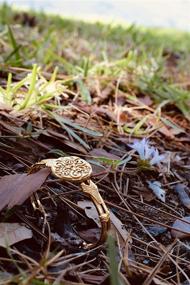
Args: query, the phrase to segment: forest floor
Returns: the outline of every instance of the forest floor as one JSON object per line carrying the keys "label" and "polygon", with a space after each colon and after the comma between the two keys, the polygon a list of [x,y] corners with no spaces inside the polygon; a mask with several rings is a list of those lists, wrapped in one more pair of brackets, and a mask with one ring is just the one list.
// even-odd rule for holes
{"label": "forest floor", "polygon": [[[96,23],[88,23],[39,14],[13,11],[5,5],[0,8],[0,172],[1,179],[0,186],[0,284],[48,284],[141,285],[190,284],[190,117],[190,34],[172,30],[156,29],[147,29],[131,25],[127,27]],[[95,242],[99,234],[99,227],[97,214],[93,206],[77,185],[70,182],[63,183],[51,175],[34,195],[29,198],[25,192],[28,186],[23,179],[16,182],[15,177],[24,177],[32,164],[43,159],[71,155],[79,156],[89,162],[93,167],[92,179],[96,184],[111,213],[111,231],[107,242],[93,249],[85,250],[82,245],[86,242]]]}

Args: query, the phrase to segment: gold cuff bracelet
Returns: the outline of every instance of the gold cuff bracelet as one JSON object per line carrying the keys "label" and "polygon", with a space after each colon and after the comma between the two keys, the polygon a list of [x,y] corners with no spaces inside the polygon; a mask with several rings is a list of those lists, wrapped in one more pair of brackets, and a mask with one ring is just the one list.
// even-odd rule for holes
{"label": "gold cuff bracelet", "polygon": [[57,159],[46,159],[39,162],[33,165],[32,166],[30,172],[32,172],[42,167],[49,167],[52,173],[55,177],[59,178],[63,181],[68,181],[80,183],[80,187],[83,193],[87,194],[94,204],[98,212],[101,224],[101,232],[99,240],[94,244],[88,244],[85,248],[92,248],[97,246],[101,244],[106,240],[108,231],[110,226],[110,216],[109,211],[104,201],[99,192],[97,187],[90,178],[92,172],[92,168],[90,164],[84,160],[78,157],[74,156],[70,156],[66,157],[61,157]]}

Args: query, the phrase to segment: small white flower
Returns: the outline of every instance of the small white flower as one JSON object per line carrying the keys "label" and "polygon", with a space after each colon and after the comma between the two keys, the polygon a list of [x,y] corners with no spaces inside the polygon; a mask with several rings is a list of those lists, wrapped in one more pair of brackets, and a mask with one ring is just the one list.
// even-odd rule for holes
{"label": "small white flower", "polygon": [[152,159],[150,161],[151,166],[152,165],[157,164],[164,160],[165,159],[165,155],[159,155],[159,153],[157,149],[155,149],[153,155]]}
{"label": "small white flower", "polygon": [[143,138],[141,141],[137,140],[135,140],[133,144],[129,144],[130,147],[135,150],[139,154],[140,160],[144,160],[149,161],[150,165],[155,165],[163,161],[165,157],[165,155],[159,155],[159,153],[157,149],[149,145],[149,141],[147,139]]}
{"label": "small white flower", "polygon": [[140,159],[144,160],[145,158],[145,151],[146,145],[147,143],[145,138],[144,137],[141,141],[137,140],[135,140],[133,144],[129,144],[130,147],[137,151],[140,157]]}
{"label": "small white flower", "polygon": [[162,201],[163,202],[165,202],[165,192],[161,187],[161,183],[158,181],[148,181],[148,185],[151,190],[152,190],[156,197]]}
{"label": "small white flower", "polygon": [[147,140],[147,144],[145,146],[145,159],[148,160],[153,156],[155,149],[154,148],[149,146],[148,142]]}

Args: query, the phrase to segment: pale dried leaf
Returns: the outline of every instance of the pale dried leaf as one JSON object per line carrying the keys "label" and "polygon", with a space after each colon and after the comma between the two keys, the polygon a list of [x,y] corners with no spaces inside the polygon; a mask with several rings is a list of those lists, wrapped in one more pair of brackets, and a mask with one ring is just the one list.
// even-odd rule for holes
{"label": "pale dried leaf", "polygon": [[127,230],[125,228],[121,221],[116,217],[114,213],[110,211],[111,228],[111,230],[112,234],[117,236],[119,240],[121,246],[124,247],[125,247],[126,243],[129,238],[129,234]]}
{"label": "pale dried leaf", "polygon": [[23,174],[19,174],[9,175],[3,176],[0,180],[0,210],[1,210],[5,207],[11,208],[16,205],[21,205],[27,198],[31,196],[31,194],[38,190],[44,182],[49,174],[50,174],[50,169],[48,168],[44,168],[35,173],[29,174],[29,175],[25,173]]}
{"label": "pale dried leaf", "polygon": [[85,212],[87,216],[88,217],[92,219],[97,225],[98,227],[102,226],[100,224],[100,222],[99,218],[98,213],[94,204],[93,203],[93,202],[86,200],[82,200],[84,201],[78,201],[78,206],[85,210]]}
{"label": "pale dried leaf", "polygon": [[105,150],[101,148],[95,148],[89,152],[93,157],[103,157],[107,158],[111,160],[120,160],[120,157],[114,154],[110,153]]}
{"label": "pale dried leaf", "polygon": [[188,195],[189,190],[185,184],[180,183],[176,185],[174,185],[174,189],[176,193],[177,193],[181,203],[186,207],[189,209],[190,209],[190,200],[189,193]]}
{"label": "pale dried leaf", "polygon": [[154,182],[148,181],[148,185],[149,187],[153,192],[157,198],[163,202],[165,202],[165,189],[164,191],[161,187],[161,183],[158,181],[152,181]]}
{"label": "pale dried leaf", "polygon": [[[110,211],[111,229],[111,230],[113,234],[118,236],[119,239],[121,244],[124,246],[127,240],[129,235],[127,231],[124,227],[124,226],[121,222],[115,215],[114,213]],[[86,200],[82,201],[79,201],[78,204],[81,208],[85,210],[86,215],[90,218],[94,220],[94,221],[100,228],[100,223],[98,214],[95,206],[93,203],[93,202]]]}
{"label": "pale dried leaf", "polygon": [[[171,233],[173,237],[177,238],[181,238],[190,237],[190,216],[185,216],[187,217],[182,218],[182,220],[178,220],[178,219],[173,223]],[[176,228],[177,230],[177,231],[175,230]],[[189,222],[187,223],[184,222]],[[183,232],[180,232],[181,231]]]}
{"label": "pale dried leaf", "polygon": [[[81,283],[77,282],[78,283],[74,282],[68,281],[64,279],[61,280],[65,283],[62,284],[67,285],[91,285],[89,284],[85,283],[81,282],[83,283],[79,282]],[[61,284],[59,283],[55,283],[54,281],[54,284]]]}
{"label": "pale dried leaf", "polygon": [[155,284],[156,285],[171,285],[173,284],[167,281],[168,280],[163,280],[159,279],[156,277],[154,277],[153,280]]}
{"label": "pale dried leaf", "polygon": [[24,226],[24,225],[17,223],[1,223],[0,226],[0,246],[5,247],[5,248],[23,240],[32,238],[32,231]]}
{"label": "pale dried leaf", "polygon": [[134,260],[135,262],[135,257],[132,252],[131,247],[132,240],[130,234],[125,228],[124,224],[120,221],[120,219],[116,217],[116,215],[112,212],[110,211],[111,228],[111,232],[115,237],[117,241],[118,239],[118,243],[120,246],[121,251],[122,249],[123,254],[123,258],[126,265],[129,266]]}
{"label": "pale dried leaf", "polygon": [[10,284],[11,281],[13,277],[13,274],[9,273],[5,271],[0,271],[0,285]]}
{"label": "pale dried leaf", "polygon": [[142,96],[137,99],[142,103],[147,106],[151,106],[153,104],[153,100],[149,97],[151,96],[145,95],[146,96]]}

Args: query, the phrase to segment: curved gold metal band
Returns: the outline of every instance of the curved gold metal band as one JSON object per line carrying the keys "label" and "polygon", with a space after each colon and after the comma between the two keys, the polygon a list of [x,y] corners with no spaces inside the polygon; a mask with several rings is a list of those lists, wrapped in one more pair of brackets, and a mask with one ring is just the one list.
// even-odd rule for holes
{"label": "curved gold metal band", "polygon": [[107,234],[110,227],[110,216],[109,211],[105,203],[100,194],[96,185],[90,180],[86,182],[88,183],[87,184],[84,182],[80,185],[83,192],[89,196],[93,202],[98,212],[101,225],[101,232],[99,240],[95,243],[97,244],[90,244],[85,247],[90,248],[92,248],[97,246],[105,242],[106,238],[107,238]]}
{"label": "curved gold metal band", "polygon": [[63,181],[69,181],[76,182],[80,183],[80,187],[83,193],[84,193],[91,199],[95,206],[99,215],[101,226],[101,232],[99,240],[94,244],[86,244],[84,248],[90,249],[88,248],[93,248],[101,244],[106,241],[108,231],[110,227],[110,216],[109,211],[103,199],[100,194],[96,185],[90,180],[90,176],[92,172],[92,169],[89,163],[86,162],[86,161],[75,156],[70,156],[68,157],[61,157],[57,159],[49,159],[43,160],[35,164],[31,167],[30,172],[32,172],[39,168],[46,166],[51,168],[52,174],[56,177],[60,178]]}

